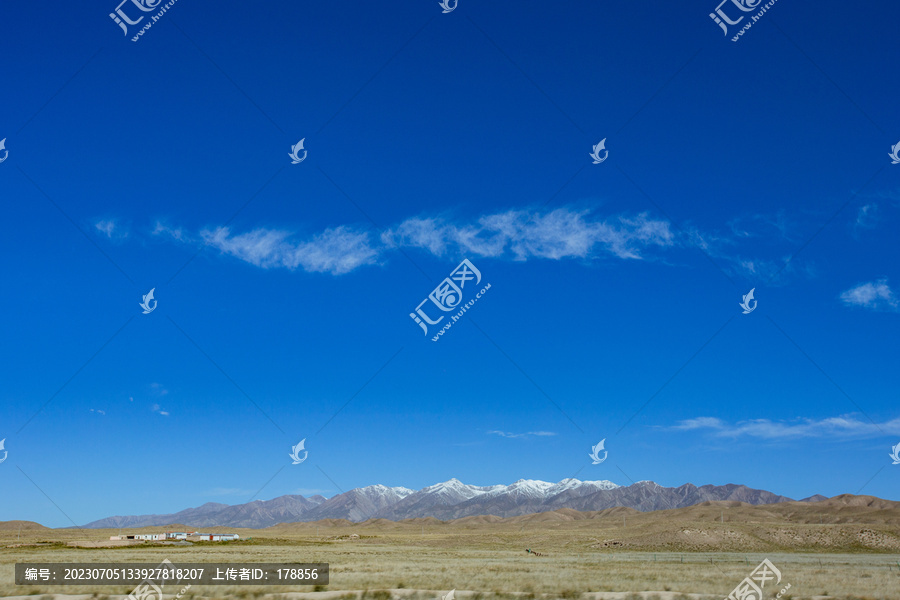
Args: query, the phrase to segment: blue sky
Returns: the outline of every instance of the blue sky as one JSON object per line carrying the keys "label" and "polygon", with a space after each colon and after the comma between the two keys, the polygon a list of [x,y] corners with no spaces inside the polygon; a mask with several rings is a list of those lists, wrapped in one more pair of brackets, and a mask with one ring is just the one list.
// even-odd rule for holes
{"label": "blue sky", "polygon": [[[436,3],[177,2],[136,41],[127,35],[108,16],[116,2],[57,7],[19,3],[3,6],[0,28],[10,58],[3,61],[0,130],[8,156],[0,165],[3,204],[0,432],[8,457],[0,466],[0,519],[29,519],[51,526],[79,524],[113,514],[165,513],[211,501],[233,504],[292,493],[329,495],[375,483],[418,488],[453,477],[480,485],[535,479],[653,480],[663,485],[740,483],[793,497],[859,492],[900,500],[900,468],[887,456],[900,439],[898,389],[900,168],[887,155],[900,140],[895,5],[884,0],[862,11],[846,2],[776,3],[735,43],[709,18],[715,4],[460,2],[446,15]],[[449,316],[425,335],[409,315],[467,257],[483,278],[461,290],[467,303],[487,283],[492,287],[436,342],[430,341]],[[309,459],[293,466],[287,454],[304,437]],[[609,460],[591,466],[588,452],[604,438]],[[144,315],[138,303],[152,287],[158,308]],[[302,137],[307,157],[294,165],[287,154]],[[608,157],[595,165],[588,153],[603,138]],[[742,315],[741,298],[753,287],[757,309]],[[141,12],[130,2],[121,9],[135,20]]]}

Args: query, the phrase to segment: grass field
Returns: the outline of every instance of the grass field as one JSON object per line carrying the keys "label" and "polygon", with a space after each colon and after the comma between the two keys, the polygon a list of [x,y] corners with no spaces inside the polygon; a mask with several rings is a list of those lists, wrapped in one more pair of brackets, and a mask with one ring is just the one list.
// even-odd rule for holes
{"label": "grass field", "polygon": [[[74,548],[65,544],[75,540],[104,540],[117,531],[91,530],[16,529],[11,523],[0,532],[0,597],[78,594],[95,597],[125,595],[131,591],[130,586],[14,586],[13,565],[17,562],[139,562],[156,564],[166,558],[174,562],[329,562],[331,584],[311,596],[326,598],[386,600],[403,596],[438,599],[453,588],[460,600],[485,600],[523,597],[598,600],[602,598],[723,598],[766,557],[783,572],[781,586],[792,584],[783,598],[900,598],[900,554],[882,541],[897,533],[894,524],[788,524],[732,523],[710,520],[686,521],[660,528],[661,519],[637,514],[624,526],[620,517],[589,521],[543,519],[517,520],[468,519],[448,524],[433,520],[397,523],[386,521],[288,524],[262,530],[236,530],[246,539],[236,542],[170,546],[149,545],[113,548]],[[670,545],[674,526],[678,534],[711,539],[710,544],[723,545],[722,540],[754,535],[755,528],[791,530],[791,540],[822,539],[851,540],[840,548],[833,543],[817,552],[805,547],[756,551],[698,551],[695,541],[674,552]],[[295,592],[313,592],[310,586],[194,586],[181,598],[251,598]],[[634,550],[636,539],[652,545],[655,538],[670,550]],[[526,554],[525,547],[544,553],[542,557]],[[181,591],[175,586],[163,591],[173,595]],[[773,599],[778,588],[765,597]]]}

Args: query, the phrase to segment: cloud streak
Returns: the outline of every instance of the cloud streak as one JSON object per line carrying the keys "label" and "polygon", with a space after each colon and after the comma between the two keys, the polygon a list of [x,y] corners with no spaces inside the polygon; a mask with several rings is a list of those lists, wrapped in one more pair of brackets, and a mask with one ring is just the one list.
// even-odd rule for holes
{"label": "cloud streak", "polygon": [[212,225],[194,232],[159,221],[152,231],[153,236],[191,246],[212,248],[225,255],[264,269],[283,269],[342,275],[365,267],[384,263],[392,253],[403,252],[413,256],[419,251],[440,258],[487,258],[518,261],[539,260],[621,261],[672,260],[666,256],[678,249],[697,248],[721,263],[724,270],[757,280],[778,274],[781,279],[793,273],[812,275],[811,271],[791,260],[792,251],[782,249],[777,257],[756,258],[743,255],[735,245],[753,242],[753,247],[789,242],[788,232],[796,228],[782,215],[754,215],[731,221],[729,234],[702,232],[694,227],[678,229],[666,219],[654,217],[647,212],[598,215],[596,211],[568,206],[548,211],[519,208],[485,214],[467,220],[427,215],[408,218],[380,232],[358,225],[343,225],[306,235],[283,228],[258,227],[242,231],[226,225]]}
{"label": "cloud streak", "polygon": [[94,223],[95,229],[109,239],[123,239],[128,237],[128,228],[120,222],[115,219],[100,219]]}
{"label": "cloud streak", "polygon": [[348,273],[364,265],[375,264],[380,249],[372,246],[369,233],[344,227],[328,229],[306,241],[295,241],[289,231],[259,228],[243,234],[233,234],[228,227],[218,227],[201,231],[201,238],[204,244],[256,266],[264,268],[282,267],[292,270],[299,268],[309,272],[328,272],[336,275]]}
{"label": "cloud streak", "polygon": [[840,298],[845,305],[879,311],[886,311],[895,312],[900,310],[900,302],[888,284],[887,279],[882,279],[872,282],[862,283],[841,293]]}
{"label": "cloud streak", "polygon": [[388,247],[409,247],[423,249],[437,256],[460,254],[497,258],[508,257],[521,261],[536,258],[559,260],[565,258],[591,258],[606,254],[622,259],[640,259],[647,249],[674,246],[675,238],[668,221],[653,219],[642,213],[635,216],[619,216],[604,220],[590,220],[588,210],[578,211],[561,207],[544,215],[522,210],[514,210],[482,216],[473,224],[458,225],[439,218],[411,218],[382,234],[381,239]]}
{"label": "cloud streak", "polygon": [[378,235],[357,227],[339,226],[305,238],[289,230],[260,227],[240,233],[227,226],[207,227],[194,234],[158,221],[151,234],[186,244],[213,248],[224,254],[264,269],[281,268],[339,275],[367,266],[377,264],[391,251],[406,249],[420,250],[438,257],[462,255],[524,261],[532,259],[560,260],[611,257],[626,260],[641,260],[651,251],[676,246],[677,240],[668,221],[652,218],[646,213],[619,215],[602,219],[593,218],[590,211],[561,208],[546,213],[524,210],[510,210],[481,216],[472,223],[460,223],[437,217],[416,217],[405,220]]}
{"label": "cloud streak", "polygon": [[768,419],[753,419],[730,423],[714,417],[701,417],[680,421],[677,425],[667,428],[674,431],[686,431],[707,430],[716,437],[729,438],[750,437],[771,440],[784,440],[823,437],[869,437],[900,434],[900,417],[878,424],[862,420],[850,415],[815,420],[803,418],[792,421],[775,421]]}
{"label": "cloud streak", "polygon": [[532,436],[540,437],[555,436],[556,432],[543,431],[539,431],[519,433],[514,433],[495,430],[485,432],[490,435],[497,435],[501,437],[517,439]]}

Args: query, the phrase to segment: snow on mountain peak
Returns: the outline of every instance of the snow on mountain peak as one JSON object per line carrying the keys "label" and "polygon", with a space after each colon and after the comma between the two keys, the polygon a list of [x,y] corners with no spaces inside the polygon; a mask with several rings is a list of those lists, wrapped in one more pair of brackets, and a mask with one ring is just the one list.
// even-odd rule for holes
{"label": "snow on mountain peak", "polygon": [[596,480],[592,481],[585,481],[581,483],[584,485],[590,485],[596,487],[600,489],[608,490],[615,489],[621,487],[613,482],[608,480]]}
{"label": "snow on mountain peak", "polygon": [[423,488],[420,493],[437,495],[443,499],[453,501],[464,501],[480,496],[487,498],[492,497],[499,497],[509,494],[520,498],[541,499],[548,499],[570,490],[578,496],[583,496],[602,490],[612,490],[621,486],[607,480],[593,481],[582,481],[572,478],[568,478],[556,483],[552,483],[540,480],[520,479],[509,485],[477,486],[465,484],[454,478],[447,481]]}
{"label": "snow on mountain peak", "polygon": [[358,488],[358,491],[369,498],[395,495],[402,499],[415,491],[402,487],[389,487],[382,484],[376,484],[374,485]]}
{"label": "snow on mountain peak", "polygon": [[415,493],[411,491],[405,495],[398,492],[402,499],[417,503],[430,501],[425,498],[429,498],[444,506],[450,506],[478,498],[484,500],[507,497],[516,498],[520,501],[545,501],[567,492],[567,496],[582,497],[590,495],[602,490],[612,490],[621,486],[609,481],[582,481],[572,478],[564,479],[557,483],[528,479],[520,479],[509,485],[478,486],[466,484],[455,478],[425,487]]}
{"label": "snow on mountain peak", "polygon": [[642,480],[635,483],[638,485],[647,486],[660,487],[658,483],[651,481],[653,480]]}
{"label": "snow on mountain peak", "polygon": [[450,480],[429,486],[422,489],[420,493],[439,496],[440,498],[450,500],[455,502],[469,499],[484,493],[488,489],[465,484],[455,478],[451,478]]}
{"label": "snow on mountain peak", "polygon": [[468,487],[470,487],[455,478],[448,479],[449,480],[428,486],[422,489],[423,492],[439,493],[458,490]]}
{"label": "snow on mountain peak", "polygon": [[544,497],[548,490],[555,484],[539,480],[529,480],[521,479],[506,487],[503,492],[516,492],[523,495],[531,497]]}

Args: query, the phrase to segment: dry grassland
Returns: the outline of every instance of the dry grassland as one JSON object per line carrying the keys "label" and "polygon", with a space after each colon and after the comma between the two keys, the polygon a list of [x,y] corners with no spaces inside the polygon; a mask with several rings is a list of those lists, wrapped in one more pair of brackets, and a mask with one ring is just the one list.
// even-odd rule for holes
{"label": "dry grassland", "polygon": [[[0,524],[0,597],[52,594],[86,594],[85,598],[123,595],[132,591],[126,586],[14,586],[14,562],[140,562],[156,564],[166,557],[173,562],[329,562],[330,585],[314,592],[309,586],[193,586],[182,599],[207,598],[317,598],[321,600],[388,600],[407,596],[409,600],[436,600],[453,588],[459,600],[658,598],[662,600],[685,598],[722,599],[766,557],[783,572],[781,587],[790,582],[791,588],[782,598],[843,598],[900,599],[900,515],[896,508],[839,506],[813,513],[796,503],[754,508],[734,503],[710,503],[685,509],[644,513],[617,508],[590,514],[565,511],[511,518],[473,517],[445,523],[430,518],[399,522],[373,520],[358,525],[339,520],[288,524],[261,530],[232,529],[248,541],[172,546],[150,545],[104,548],[78,548],[65,545],[78,540],[100,541],[118,532],[106,530],[56,530],[34,527],[18,530],[15,523]],[[175,595],[181,589],[169,585],[164,592]],[[546,555],[539,557],[525,553],[527,547]],[[146,532],[165,530],[145,527]]]}

